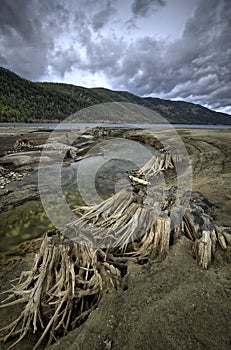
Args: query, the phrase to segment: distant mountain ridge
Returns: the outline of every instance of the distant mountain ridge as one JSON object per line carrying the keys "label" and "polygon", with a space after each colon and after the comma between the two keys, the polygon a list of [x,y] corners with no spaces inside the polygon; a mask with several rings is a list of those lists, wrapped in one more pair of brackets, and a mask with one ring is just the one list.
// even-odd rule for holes
{"label": "distant mountain ridge", "polygon": [[[97,104],[109,102],[123,102],[132,103],[146,107],[158,113],[165,118],[171,123],[198,124],[231,124],[231,116],[227,114],[213,111],[206,108],[200,105],[181,101],[172,101],[149,97],[143,98],[130,93],[126,91],[115,91],[103,88],[86,88],[69,84],[57,83],[43,83],[31,82],[0,66],[0,122],[53,122],[62,121],[70,115],[84,108]],[[126,123],[152,123],[156,121],[151,118],[139,118],[139,120],[127,120],[125,115],[123,122]],[[103,120],[94,119],[88,120],[87,117],[79,122],[99,122]]]}

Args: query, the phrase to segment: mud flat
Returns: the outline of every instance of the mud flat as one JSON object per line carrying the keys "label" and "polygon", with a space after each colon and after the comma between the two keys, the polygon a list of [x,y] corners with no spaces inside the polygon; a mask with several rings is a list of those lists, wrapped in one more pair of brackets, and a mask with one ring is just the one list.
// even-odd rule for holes
{"label": "mud flat", "polygon": [[[128,272],[124,277],[122,287],[105,294],[96,310],[94,310],[86,321],[80,328],[74,330],[49,348],[53,350],[75,349],[88,350],[123,350],[132,349],[136,350],[173,349],[231,349],[231,305],[230,301],[231,293],[231,279],[230,268],[231,258],[230,249],[224,252],[218,248],[215,254],[215,258],[211,267],[206,271],[197,266],[196,262],[191,252],[192,242],[183,236],[176,244],[171,247],[168,257],[162,262],[154,261],[143,265],[133,264],[128,264]],[[225,226],[231,226],[229,214],[231,205],[230,180],[231,135],[230,131],[220,130],[207,130],[186,129],[178,131],[184,142],[190,156],[193,168],[193,190],[201,192],[211,203],[213,213],[218,224]],[[23,243],[2,262],[1,283],[2,291],[10,286],[10,280],[18,276],[22,270],[29,269],[35,252],[40,242]],[[13,307],[10,309],[1,309],[0,327],[9,323],[19,311]],[[31,350],[36,336],[31,334],[21,343],[17,345],[17,349]],[[0,349],[6,349],[7,345],[0,344]]]}
{"label": "mud flat", "polygon": [[193,190],[201,192],[203,196],[214,204],[214,216],[217,224],[225,226],[231,226],[231,215],[230,217],[231,202],[231,134],[230,130],[192,129],[186,129],[177,131],[184,142],[190,157],[193,169]]}
{"label": "mud flat", "polygon": [[[181,138],[187,150],[192,167],[192,175],[193,179],[192,184],[192,190],[200,193],[211,202],[214,212],[214,217],[218,225],[231,226],[231,218],[230,214],[231,204],[231,190],[230,186],[231,182],[231,134],[230,130],[214,129],[178,129],[177,132]],[[155,131],[155,137],[160,133],[159,141],[152,137],[152,130],[140,130],[136,131],[129,131],[129,138],[133,140],[138,140],[144,143],[156,146],[157,148],[161,147],[159,142],[163,137],[163,130]],[[175,135],[169,129],[166,133],[172,134],[169,136],[171,137]]]}

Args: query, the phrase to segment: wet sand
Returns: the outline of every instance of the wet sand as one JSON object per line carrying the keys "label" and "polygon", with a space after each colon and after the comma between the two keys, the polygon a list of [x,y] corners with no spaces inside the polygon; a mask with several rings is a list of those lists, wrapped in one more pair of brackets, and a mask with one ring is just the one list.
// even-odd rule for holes
{"label": "wet sand", "polygon": [[[230,267],[231,259],[230,248],[226,251],[217,250],[212,266],[206,271],[198,267],[192,253],[192,242],[183,237],[175,245],[170,248],[169,256],[162,262],[154,261],[144,265],[128,264],[128,272],[123,281],[123,288],[113,291],[104,295],[98,307],[80,328],[73,331],[49,348],[53,350],[115,350],[194,349],[227,350],[231,348],[231,274]],[[231,226],[230,211],[231,205],[230,201],[231,197],[230,183],[231,133],[227,130],[186,129],[178,131],[184,142],[189,153],[193,168],[193,190],[201,192],[213,205],[216,222],[220,225]],[[16,249],[4,262],[1,275],[1,286],[3,291],[9,286],[10,279],[14,278],[30,266],[33,256],[32,250],[36,251],[38,244],[24,243],[24,248]],[[14,318],[19,309],[1,309],[0,327]],[[17,350],[32,350],[33,335],[29,335],[23,342],[17,345]],[[8,346],[0,344],[0,348],[5,350]]]}

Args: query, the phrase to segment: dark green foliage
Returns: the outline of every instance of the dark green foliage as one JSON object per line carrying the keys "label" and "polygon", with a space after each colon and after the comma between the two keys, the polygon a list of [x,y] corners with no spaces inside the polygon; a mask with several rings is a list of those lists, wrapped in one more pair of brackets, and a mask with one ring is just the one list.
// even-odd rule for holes
{"label": "dark green foliage", "polygon": [[[79,110],[96,104],[110,102],[125,102],[134,103],[148,108],[155,111],[172,123],[216,124],[231,124],[231,118],[229,115],[212,111],[202,106],[180,101],[170,101],[157,98],[142,98],[125,91],[114,91],[102,88],[85,88],[68,84],[54,83],[35,83],[22,78],[7,69],[0,67],[0,122],[55,122],[63,120]],[[144,120],[140,119],[139,123],[147,122],[152,123],[156,121],[152,120]],[[122,122],[138,122],[126,119]],[[86,119],[81,122],[94,122]],[[99,122],[99,120],[94,121]]]}

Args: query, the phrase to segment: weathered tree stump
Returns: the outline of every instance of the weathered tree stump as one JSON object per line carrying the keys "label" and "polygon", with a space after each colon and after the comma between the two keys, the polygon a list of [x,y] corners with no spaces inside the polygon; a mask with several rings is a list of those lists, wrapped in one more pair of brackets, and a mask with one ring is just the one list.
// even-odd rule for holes
{"label": "weathered tree stump", "polygon": [[195,251],[198,264],[200,266],[206,269],[210,266],[212,258],[212,245],[211,232],[206,230],[203,230],[202,232],[202,236],[201,238],[196,240],[194,245],[194,249]]}
{"label": "weathered tree stump", "polygon": [[187,237],[194,241],[194,245],[193,249],[196,256],[198,265],[206,269],[210,266],[217,246],[220,246],[221,250],[226,250],[228,246],[231,246],[231,232],[230,228],[226,228],[217,226],[214,221],[212,217],[209,215],[208,210],[209,208],[205,201],[203,203],[203,198],[196,193],[192,193],[192,198],[189,207],[186,211],[184,217],[184,221],[185,233]]}
{"label": "weathered tree stump", "polygon": [[10,292],[10,296],[6,299],[1,307],[11,306],[18,303],[26,303],[25,307],[17,319],[0,331],[5,332],[9,331],[3,339],[6,341],[10,338],[19,335],[19,339],[8,348],[10,349],[16,346],[18,342],[22,340],[31,328],[35,334],[38,329],[42,330],[42,334],[33,349],[37,349],[48,334],[48,346],[57,337],[65,335],[69,331],[77,327],[90,313],[97,305],[103,291],[111,283],[113,287],[119,283],[120,271],[116,268],[107,262],[105,252],[90,248],[63,238],[57,231],[51,231],[46,234],[44,238],[39,251],[35,258],[31,271],[22,273],[18,284]]}

